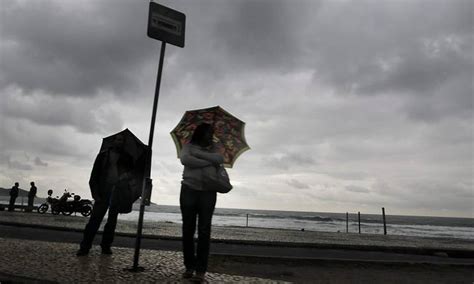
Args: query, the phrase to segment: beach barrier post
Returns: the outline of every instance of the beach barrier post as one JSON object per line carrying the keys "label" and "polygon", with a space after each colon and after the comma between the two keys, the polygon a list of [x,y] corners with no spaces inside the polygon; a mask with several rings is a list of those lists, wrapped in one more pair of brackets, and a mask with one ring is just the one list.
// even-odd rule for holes
{"label": "beach barrier post", "polygon": [[383,206],[382,209],[383,219],[384,231],[384,235],[387,235],[386,221],[385,214],[385,210]]}
{"label": "beach barrier post", "polygon": [[249,214],[246,214],[246,227],[248,227]]}
{"label": "beach barrier post", "polygon": [[349,230],[348,227],[348,212],[346,212],[346,232],[347,234]]}
{"label": "beach barrier post", "polygon": [[360,212],[358,212],[358,224],[359,234],[361,234],[361,230],[360,219]]}

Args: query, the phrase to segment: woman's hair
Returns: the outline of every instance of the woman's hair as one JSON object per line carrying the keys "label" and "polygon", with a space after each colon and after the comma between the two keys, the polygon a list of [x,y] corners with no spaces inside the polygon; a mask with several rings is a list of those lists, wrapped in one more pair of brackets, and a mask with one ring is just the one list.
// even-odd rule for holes
{"label": "woman's hair", "polygon": [[[212,138],[213,130],[212,125],[211,125],[207,123],[201,123],[195,129],[191,139],[189,143],[202,146],[209,146],[212,142]],[[209,131],[210,135],[206,137],[206,135]],[[204,139],[209,138],[208,142]]]}

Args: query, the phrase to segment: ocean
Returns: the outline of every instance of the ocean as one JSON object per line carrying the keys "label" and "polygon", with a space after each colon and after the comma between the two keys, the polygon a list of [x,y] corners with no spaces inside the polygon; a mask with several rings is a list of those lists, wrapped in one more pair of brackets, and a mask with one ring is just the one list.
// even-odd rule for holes
{"label": "ocean", "polygon": [[[235,209],[216,208],[212,223],[218,226],[247,226],[247,213],[248,215],[248,226],[253,227],[299,230],[330,232],[346,232],[346,213],[307,212]],[[392,235],[418,236],[423,237],[474,239],[474,218],[460,218],[413,216],[386,215],[387,234]],[[182,222],[179,206],[158,205],[147,207],[144,217],[144,221],[160,221],[178,223]],[[384,234],[382,215],[366,214],[361,214],[361,233]],[[358,233],[358,214],[349,214],[349,233]],[[118,219],[133,221],[138,220],[138,211],[134,210],[130,214],[120,214]]]}

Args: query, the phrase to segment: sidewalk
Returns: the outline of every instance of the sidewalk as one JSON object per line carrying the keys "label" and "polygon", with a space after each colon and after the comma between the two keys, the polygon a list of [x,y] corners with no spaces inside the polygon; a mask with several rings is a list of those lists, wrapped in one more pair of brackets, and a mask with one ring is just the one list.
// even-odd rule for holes
{"label": "sidewalk", "polygon": [[[182,254],[178,252],[151,250],[141,250],[139,264],[145,268],[145,272],[133,273],[123,269],[132,267],[134,250],[126,248],[113,248],[114,254],[109,256],[102,255],[97,247],[93,248],[88,256],[82,257],[74,256],[78,246],[74,244],[11,239],[0,239],[0,281],[16,281],[26,283],[38,282],[63,283],[90,283],[95,282],[122,283],[193,283],[180,278],[183,271]],[[208,283],[233,283],[237,282],[254,283],[286,283],[281,281],[251,277],[213,273],[207,273],[207,279]]]}

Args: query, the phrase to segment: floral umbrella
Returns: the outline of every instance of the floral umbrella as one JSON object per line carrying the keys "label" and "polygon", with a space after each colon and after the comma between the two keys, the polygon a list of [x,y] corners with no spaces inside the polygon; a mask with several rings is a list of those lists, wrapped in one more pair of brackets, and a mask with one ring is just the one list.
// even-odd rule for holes
{"label": "floral umbrella", "polygon": [[233,165],[238,156],[250,148],[247,144],[244,135],[245,122],[242,121],[223,109],[219,106],[209,108],[186,111],[181,120],[175,128],[170,133],[176,145],[178,157],[179,156],[183,145],[189,142],[193,133],[195,128],[201,123],[208,123],[213,125],[214,129],[214,135],[213,140],[217,149],[224,157],[224,167],[232,168]]}

